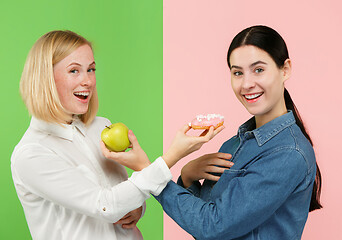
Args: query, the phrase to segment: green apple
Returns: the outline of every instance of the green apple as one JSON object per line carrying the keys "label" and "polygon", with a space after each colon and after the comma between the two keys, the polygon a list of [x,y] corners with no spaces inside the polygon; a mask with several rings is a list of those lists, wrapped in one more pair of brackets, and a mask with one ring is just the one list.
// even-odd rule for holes
{"label": "green apple", "polygon": [[104,142],[107,148],[111,151],[120,152],[126,150],[130,145],[131,144],[128,138],[128,128],[125,124],[121,123],[115,123],[109,126],[108,126],[102,131],[101,136],[102,141]]}

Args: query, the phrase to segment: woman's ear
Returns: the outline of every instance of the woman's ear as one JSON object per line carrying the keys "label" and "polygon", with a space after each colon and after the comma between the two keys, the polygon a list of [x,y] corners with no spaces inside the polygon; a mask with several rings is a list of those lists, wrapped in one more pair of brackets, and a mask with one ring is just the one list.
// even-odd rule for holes
{"label": "woman's ear", "polygon": [[285,82],[285,81],[291,77],[292,67],[291,61],[290,59],[286,59],[282,68],[283,81]]}

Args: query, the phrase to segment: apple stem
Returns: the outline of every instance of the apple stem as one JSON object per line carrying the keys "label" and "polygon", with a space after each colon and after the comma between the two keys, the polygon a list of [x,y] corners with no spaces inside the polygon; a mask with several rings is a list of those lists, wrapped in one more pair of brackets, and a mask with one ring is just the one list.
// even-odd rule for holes
{"label": "apple stem", "polygon": [[108,126],[104,126],[109,129],[111,128]]}

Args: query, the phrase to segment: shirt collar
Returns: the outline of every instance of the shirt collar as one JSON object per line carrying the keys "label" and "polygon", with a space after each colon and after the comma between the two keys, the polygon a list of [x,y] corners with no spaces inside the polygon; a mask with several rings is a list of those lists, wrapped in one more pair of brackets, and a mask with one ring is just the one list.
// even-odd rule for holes
{"label": "shirt collar", "polygon": [[251,131],[254,135],[259,146],[261,146],[280,132],[291,125],[296,123],[294,116],[292,111],[288,111],[288,113],[276,118],[260,127],[255,129],[255,119],[254,117],[250,119],[242,125],[241,125],[237,134],[242,135],[248,131]]}
{"label": "shirt collar", "polygon": [[82,135],[86,135],[86,130],[85,126],[82,121],[78,120],[80,119],[76,119],[70,124],[63,124],[51,123],[32,117],[31,120],[30,127],[38,131],[43,132],[47,134],[52,135],[68,140],[72,141],[74,133],[78,130]]}

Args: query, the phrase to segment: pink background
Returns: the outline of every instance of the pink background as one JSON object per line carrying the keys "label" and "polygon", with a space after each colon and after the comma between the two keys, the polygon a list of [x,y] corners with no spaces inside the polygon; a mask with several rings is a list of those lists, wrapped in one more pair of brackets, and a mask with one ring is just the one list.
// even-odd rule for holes
{"label": "pink background", "polygon": [[[280,1],[268,0],[251,1],[205,0],[164,0],[164,135],[164,151],[168,147],[177,129],[196,115],[202,113],[220,113],[226,117],[226,129],[211,142],[206,145],[199,151],[182,160],[172,170],[175,181],[179,175],[181,168],[186,162],[203,154],[217,151],[223,142],[236,133],[238,126],[250,117],[246,110],[236,99],[230,87],[230,76],[226,61],[226,51],[233,37],[241,30],[251,25],[262,24],[275,28],[284,38],[287,43],[293,66],[293,73],[286,85],[304,120],[314,142],[317,159],[323,175],[323,185],[322,202],[325,209],[310,213],[302,239],[311,240],[326,239],[333,240],[342,239],[342,214],[341,207],[342,189],[341,185],[342,153],[340,118],[342,109],[341,104],[342,74],[341,70],[342,42],[342,32],[341,1],[315,1]],[[191,239],[189,235],[165,215],[164,220],[164,240]]]}

